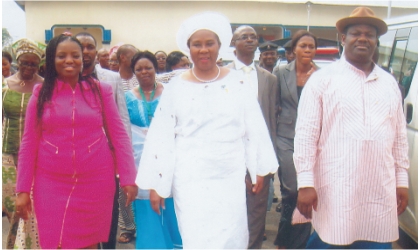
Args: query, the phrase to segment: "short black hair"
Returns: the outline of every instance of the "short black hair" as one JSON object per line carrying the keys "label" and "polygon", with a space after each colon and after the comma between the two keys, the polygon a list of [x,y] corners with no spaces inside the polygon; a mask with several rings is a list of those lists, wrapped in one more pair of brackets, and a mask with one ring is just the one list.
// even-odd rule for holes
{"label": "short black hair", "polygon": [[139,60],[144,58],[147,59],[152,62],[152,63],[156,72],[158,68],[158,63],[156,58],[154,54],[153,54],[149,51],[145,50],[147,51],[141,51],[136,53],[133,57],[131,61],[131,62],[130,66],[134,74],[134,69],[135,65]]}
{"label": "short black hair", "polygon": [[95,47],[97,46],[97,42],[94,36],[91,34],[87,32],[81,32],[75,35],[76,38],[80,36],[90,37],[94,40],[95,46]]}
{"label": "short black hair", "polygon": [[292,50],[296,47],[299,40],[303,37],[308,36],[313,38],[315,43],[315,49],[316,49],[318,45],[316,36],[310,32],[305,30],[298,30],[292,37],[291,44]]}
{"label": "short black hair", "polygon": [[121,54],[124,54],[125,55],[129,49],[133,48],[134,49],[138,52],[139,50],[134,46],[130,44],[124,44],[122,45],[118,48],[116,54],[117,52],[117,61],[120,62],[120,58]]}
{"label": "short black hair", "polygon": [[179,63],[183,57],[186,57],[186,55],[179,51],[174,51],[168,54],[166,61],[166,70],[167,72],[171,72],[172,71],[172,67]]}
{"label": "short black hair", "polygon": [[9,62],[10,63],[12,63],[13,59],[12,61],[12,57],[10,53],[6,51],[3,50],[2,53],[2,57],[7,59]]}
{"label": "short black hair", "polygon": [[164,51],[160,50],[159,50],[154,53],[155,57],[157,54],[161,52],[161,53],[165,54],[166,58],[168,56]]}

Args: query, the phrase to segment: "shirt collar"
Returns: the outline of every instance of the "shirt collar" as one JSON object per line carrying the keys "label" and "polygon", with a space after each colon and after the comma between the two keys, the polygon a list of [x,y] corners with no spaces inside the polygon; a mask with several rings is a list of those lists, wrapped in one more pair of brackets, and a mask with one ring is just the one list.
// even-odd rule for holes
{"label": "shirt collar", "polygon": [[90,75],[90,77],[91,75],[94,79],[99,80],[97,74],[97,68],[95,67],[93,71]]}
{"label": "shirt collar", "polygon": [[[70,85],[61,80],[57,79],[56,80],[56,88],[59,92],[60,91],[64,88],[69,88],[71,89]],[[83,90],[90,90],[91,88],[89,84],[85,81],[83,81],[82,80],[81,85],[83,88]],[[79,84],[78,85],[77,83],[76,88],[79,88]]]}
{"label": "shirt collar", "polygon": [[243,70],[241,69],[245,66],[251,67],[254,70],[256,70],[254,63],[249,64],[251,65],[245,65],[243,62],[239,61],[236,57],[234,58],[235,68],[237,70]]}
{"label": "shirt collar", "polygon": [[[347,61],[347,60],[343,54],[340,59],[340,63],[344,66],[349,69],[355,73],[362,75],[365,77],[365,73],[361,70],[357,68]],[[374,66],[374,67],[370,73],[366,78],[366,82],[372,81],[376,80],[379,76],[379,72],[378,67],[375,63]]]}

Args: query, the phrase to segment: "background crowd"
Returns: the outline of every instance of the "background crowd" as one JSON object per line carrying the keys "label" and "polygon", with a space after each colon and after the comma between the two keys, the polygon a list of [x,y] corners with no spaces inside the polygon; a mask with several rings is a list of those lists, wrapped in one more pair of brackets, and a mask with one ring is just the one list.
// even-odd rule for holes
{"label": "background crowd", "polygon": [[[337,21],[337,29],[342,33],[343,55],[330,69],[320,70],[313,62],[317,47],[317,36],[307,31],[297,31],[285,46],[287,65],[278,65],[277,45],[269,42],[258,44],[258,36],[252,27],[244,25],[232,32],[229,20],[219,13],[207,12],[190,17],[182,24],[177,36],[178,51],[153,53],[130,44],[118,44],[109,49],[99,48],[91,33],[62,34],[53,38],[47,45],[23,38],[13,45],[18,69],[14,72],[11,54],[2,51],[3,147],[3,211],[11,224],[7,240],[7,248],[116,248],[116,242],[126,243],[136,238],[136,248],[261,248],[264,236],[266,213],[273,199],[273,180],[276,170],[281,184],[281,219],[274,244],[280,248],[324,248],[328,247],[371,248],[389,248],[398,237],[397,218],[407,206],[408,169],[407,141],[398,85],[392,77],[374,64],[373,57],[379,36],[386,32],[388,26],[368,8],[358,7],[350,16]],[[235,47],[235,59],[227,65],[220,66],[219,53],[230,46]],[[261,53],[259,64],[253,63],[257,48]],[[368,104],[375,101],[386,110]]]}

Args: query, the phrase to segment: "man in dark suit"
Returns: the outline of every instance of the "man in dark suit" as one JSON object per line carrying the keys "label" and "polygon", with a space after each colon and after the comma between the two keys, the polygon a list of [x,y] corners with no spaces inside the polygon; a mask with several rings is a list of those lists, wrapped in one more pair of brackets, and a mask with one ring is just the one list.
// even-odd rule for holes
{"label": "man in dark suit", "polygon": [[[232,63],[225,66],[238,71],[243,72],[244,79],[244,83],[249,85],[259,102],[267,126],[269,130],[272,141],[274,141],[276,133],[276,116],[278,107],[279,97],[276,77],[269,72],[256,65],[253,60],[258,44],[258,38],[254,29],[249,26],[240,26],[235,31],[233,35],[232,42],[236,49],[236,57]],[[248,248],[254,249],[261,248],[265,229],[265,220],[266,216],[269,187],[269,182],[272,175],[268,175],[264,177],[258,176],[256,181],[263,183],[261,192],[252,192],[252,182],[248,173],[246,179],[247,188],[246,192],[247,198],[247,206],[249,237],[249,243]]]}

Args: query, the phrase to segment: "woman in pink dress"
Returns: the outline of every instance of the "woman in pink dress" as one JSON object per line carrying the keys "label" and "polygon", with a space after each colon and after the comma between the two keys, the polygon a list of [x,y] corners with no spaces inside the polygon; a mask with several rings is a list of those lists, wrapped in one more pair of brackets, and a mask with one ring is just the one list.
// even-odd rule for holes
{"label": "woman in pink dress", "polygon": [[100,83],[92,78],[81,78],[82,62],[82,47],[76,38],[66,35],[61,35],[51,40],[46,50],[46,72],[44,84],[35,87],[27,108],[25,128],[19,154],[19,161],[16,191],[18,195],[16,205],[17,213],[25,220],[32,209],[29,197],[30,190],[33,182],[33,201],[38,223],[40,244],[42,248],[98,248],[98,242],[106,242],[110,231],[112,207],[115,188],[115,174],[120,173],[120,183],[128,197],[127,206],[135,197],[138,191],[134,181],[136,173],[133,155],[129,138],[125,130],[112,95],[112,89],[110,85]]}

